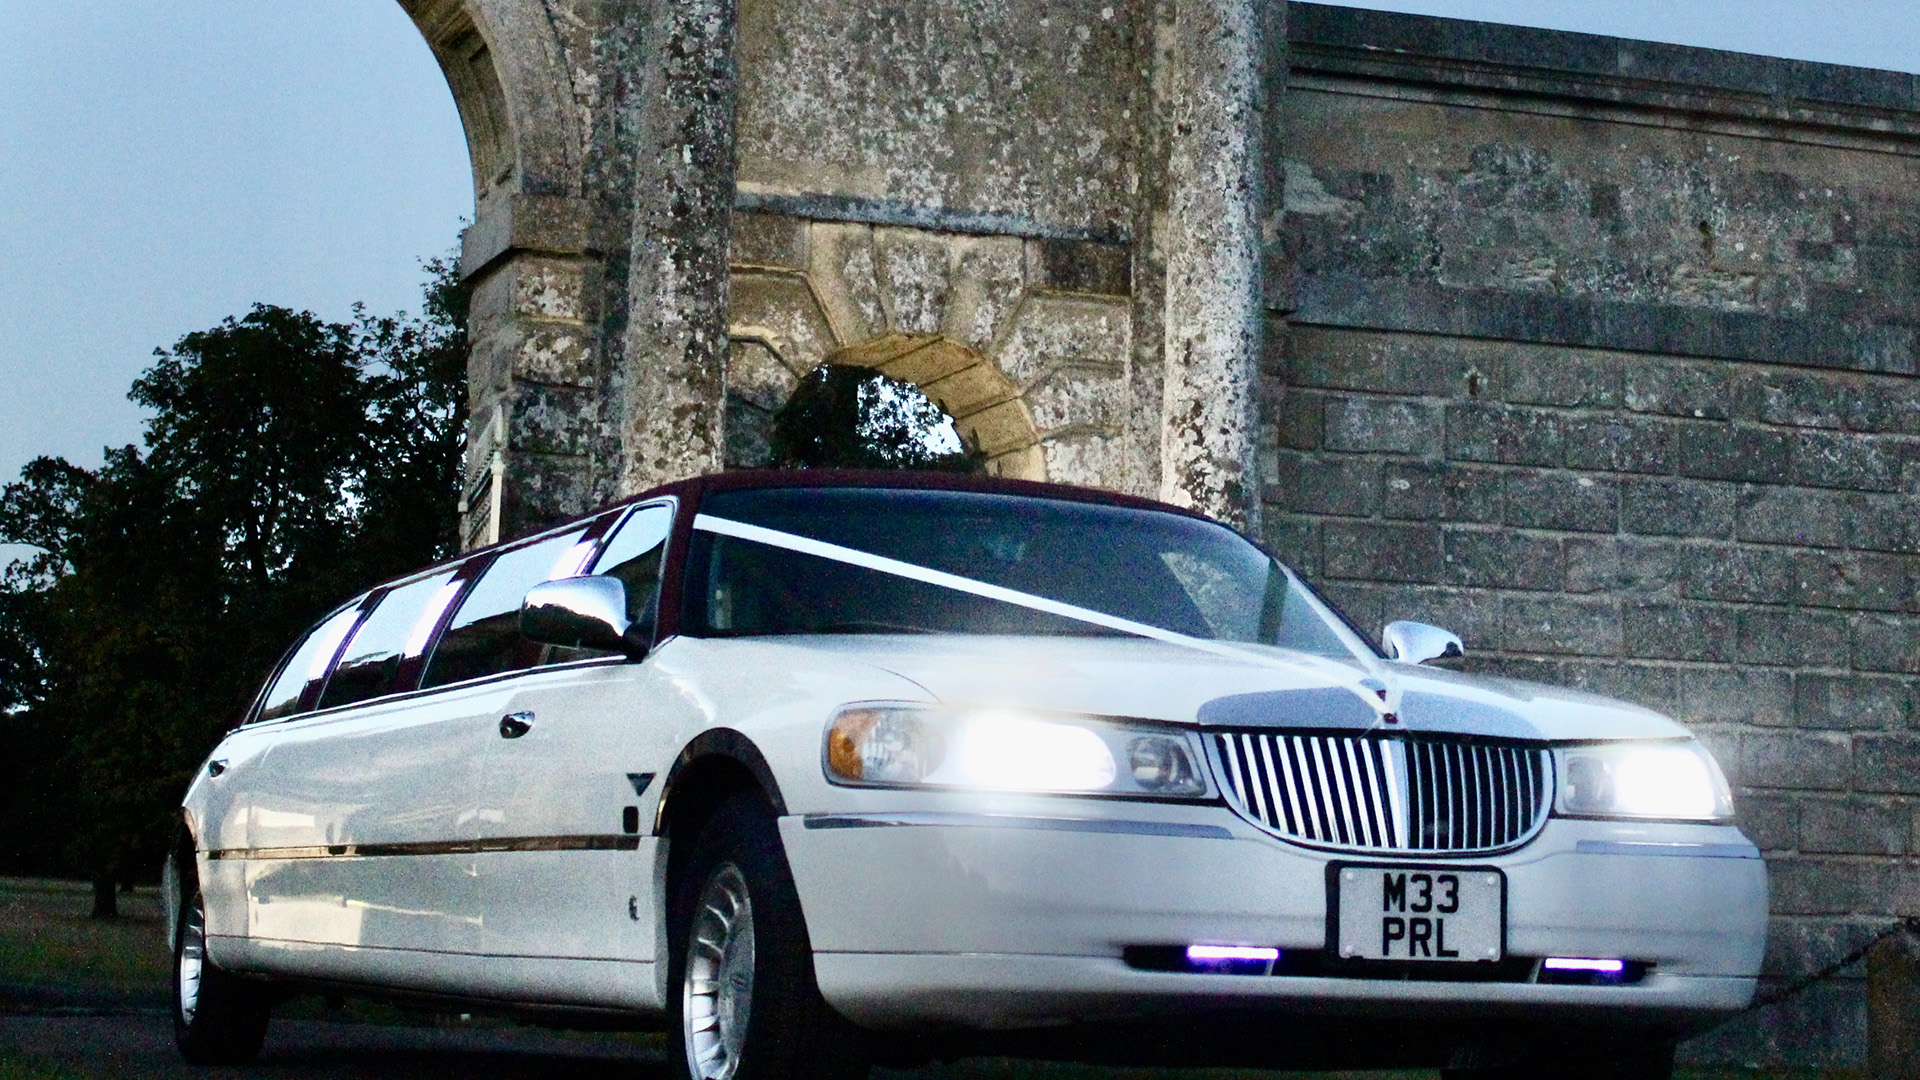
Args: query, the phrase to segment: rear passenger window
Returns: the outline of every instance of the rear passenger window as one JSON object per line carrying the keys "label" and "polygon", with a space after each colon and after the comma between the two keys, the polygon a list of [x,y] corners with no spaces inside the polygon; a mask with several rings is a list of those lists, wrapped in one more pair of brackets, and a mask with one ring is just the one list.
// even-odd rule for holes
{"label": "rear passenger window", "polygon": [[322,709],[355,703],[401,689],[398,683],[403,662],[424,652],[433,629],[459,589],[452,580],[455,571],[451,569],[389,589],[356,631],[334,668],[318,703]]}
{"label": "rear passenger window", "polygon": [[499,554],[474,586],[436,646],[422,682],[424,688],[530,667],[536,662],[537,649],[519,633],[519,612],[527,592],[539,583],[577,574],[591,550],[577,546],[585,530],[578,529]]}
{"label": "rear passenger window", "polygon": [[615,577],[624,584],[627,596],[627,616],[629,621],[650,631],[654,622],[666,542],[674,520],[674,507],[661,505],[642,507],[634,511],[609,542],[596,564],[593,573]]}
{"label": "rear passenger window", "polygon": [[261,709],[254,722],[273,720],[298,713],[305,687],[312,681],[323,677],[330,662],[358,618],[362,604],[357,600],[321,623],[296,648],[263,697]]}

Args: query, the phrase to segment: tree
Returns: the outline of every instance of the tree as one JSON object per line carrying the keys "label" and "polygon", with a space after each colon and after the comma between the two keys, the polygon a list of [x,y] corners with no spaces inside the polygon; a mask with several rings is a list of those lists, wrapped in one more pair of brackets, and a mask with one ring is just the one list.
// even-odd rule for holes
{"label": "tree", "polygon": [[95,880],[96,913],[111,913],[114,883],[158,866],[172,829],[179,795],[211,744],[240,713],[280,650],[330,605],[372,582],[451,553],[455,545],[461,411],[464,395],[464,296],[445,263],[435,260],[423,317],[373,317],[358,309],[348,324],[268,305],[180,339],[133,386],[129,397],[151,410],[142,446],[113,449],[96,471],[51,458],[36,459],[0,496],[0,542],[30,545],[34,554],[9,566],[0,585],[0,735],[27,760],[58,760],[31,801],[64,808],[57,822],[12,794],[19,836],[51,827],[64,841],[57,854],[15,838],[0,860],[14,869],[80,870]]}
{"label": "tree", "polygon": [[775,414],[771,441],[774,465],[789,468],[849,468],[972,471],[979,467],[979,455],[966,450],[948,415],[915,386],[866,368],[844,365],[822,365],[805,374],[786,403]]}

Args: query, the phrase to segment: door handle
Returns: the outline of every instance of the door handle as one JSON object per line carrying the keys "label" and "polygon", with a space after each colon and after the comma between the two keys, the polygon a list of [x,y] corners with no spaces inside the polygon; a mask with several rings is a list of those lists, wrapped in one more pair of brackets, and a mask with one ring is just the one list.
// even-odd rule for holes
{"label": "door handle", "polygon": [[228,763],[226,759],[212,759],[207,762],[207,770],[209,777],[217,777],[224,773],[228,767]]}
{"label": "door handle", "polygon": [[530,712],[517,712],[504,715],[499,722],[499,736],[506,739],[519,738],[529,731],[535,718],[535,713]]}

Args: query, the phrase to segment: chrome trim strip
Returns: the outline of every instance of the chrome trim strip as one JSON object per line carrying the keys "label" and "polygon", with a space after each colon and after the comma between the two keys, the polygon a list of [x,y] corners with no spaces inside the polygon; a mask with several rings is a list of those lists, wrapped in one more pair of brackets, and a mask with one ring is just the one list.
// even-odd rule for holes
{"label": "chrome trim strip", "polygon": [[1100,833],[1226,839],[1233,839],[1231,831],[1222,826],[1194,824],[1105,819],[1041,817],[951,812],[906,812],[902,813],[821,814],[803,816],[803,826],[808,830],[852,829],[886,827],[924,827],[929,826],[1011,828]]}
{"label": "chrome trim strip", "polygon": [[633,835],[577,835],[442,841],[220,849],[207,851],[206,856],[210,861],[229,860],[286,860],[326,858],[426,856],[454,854],[604,850],[637,850],[640,837]]}
{"label": "chrome trim strip", "polygon": [[1581,840],[1576,842],[1575,849],[1576,854],[1603,854],[1649,856],[1759,859],[1761,855],[1757,847],[1749,844]]}

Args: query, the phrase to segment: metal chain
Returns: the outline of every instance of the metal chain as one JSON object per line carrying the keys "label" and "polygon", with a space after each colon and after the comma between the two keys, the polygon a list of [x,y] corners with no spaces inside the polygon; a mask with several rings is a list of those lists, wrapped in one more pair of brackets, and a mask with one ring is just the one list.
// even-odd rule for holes
{"label": "metal chain", "polygon": [[1765,994],[1758,994],[1746,1010],[1753,1011],[1771,1006],[1796,995],[1819,983],[1830,980],[1846,969],[1861,961],[1875,946],[1897,934],[1905,933],[1920,941],[1920,917],[1910,916],[1892,924],[1843,957],[1817,970],[1790,981]]}

